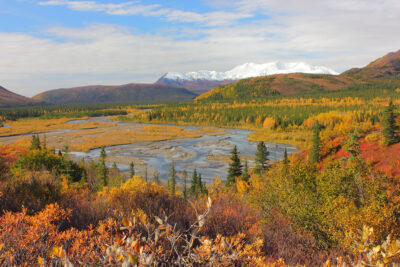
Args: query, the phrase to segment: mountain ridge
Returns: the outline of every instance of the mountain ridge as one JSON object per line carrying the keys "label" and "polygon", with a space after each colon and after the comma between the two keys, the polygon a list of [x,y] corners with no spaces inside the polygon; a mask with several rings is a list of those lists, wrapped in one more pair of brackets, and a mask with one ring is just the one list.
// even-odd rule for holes
{"label": "mountain ridge", "polygon": [[338,73],[328,68],[321,66],[316,66],[301,62],[294,62],[284,63],[279,61],[270,62],[261,64],[251,63],[244,63],[224,72],[211,71],[205,70],[195,71],[183,73],[177,72],[168,72],[155,82],[157,83],[166,84],[173,86],[183,87],[196,92],[204,92],[209,90],[218,86],[230,84],[239,80],[253,77],[266,76],[276,74],[301,73],[324,74],[328,74],[337,75]]}
{"label": "mountain ridge", "polygon": [[0,108],[7,107],[27,106],[30,105],[39,104],[39,102],[35,100],[15,93],[1,86],[0,87]]}
{"label": "mountain ridge", "polygon": [[68,104],[77,103],[81,104],[88,103],[111,102],[161,102],[182,101],[191,100],[197,95],[183,88],[173,87],[161,84],[128,83],[130,84],[118,85],[93,85],[68,88],[60,88],[47,91],[34,96],[33,99],[44,101],[55,104]]}
{"label": "mountain ridge", "polygon": [[400,50],[397,51],[388,53],[384,56],[377,59],[373,61],[364,67],[362,68],[353,68],[341,74],[363,80],[368,79],[396,79],[400,80]]}
{"label": "mountain ridge", "polygon": [[244,79],[228,85],[217,87],[197,97],[194,101],[203,100],[231,100],[239,98],[249,98],[266,97],[272,95],[280,94],[284,95],[318,91],[341,90],[346,88],[351,85],[357,85],[360,87],[368,83],[377,83],[382,87],[395,85],[400,84],[400,49],[399,51],[390,53],[373,61],[364,67],[351,69],[339,75],[295,73],[289,74],[278,74],[261,77],[256,77]]}

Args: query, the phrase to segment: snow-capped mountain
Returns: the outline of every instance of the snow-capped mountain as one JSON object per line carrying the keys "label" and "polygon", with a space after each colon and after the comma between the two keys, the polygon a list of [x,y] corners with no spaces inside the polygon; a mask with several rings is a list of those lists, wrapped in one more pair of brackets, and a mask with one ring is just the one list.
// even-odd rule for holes
{"label": "snow-capped mountain", "polygon": [[156,82],[174,86],[178,86],[187,88],[197,92],[202,92],[220,85],[228,84],[240,79],[277,74],[299,73],[328,74],[337,75],[338,73],[333,70],[323,66],[315,66],[302,62],[297,62],[285,63],[278,61],[263,64],[249,63],[245,63],[225,72],[222,72],[203,70],[184,73],[176,72],[168,72]]}

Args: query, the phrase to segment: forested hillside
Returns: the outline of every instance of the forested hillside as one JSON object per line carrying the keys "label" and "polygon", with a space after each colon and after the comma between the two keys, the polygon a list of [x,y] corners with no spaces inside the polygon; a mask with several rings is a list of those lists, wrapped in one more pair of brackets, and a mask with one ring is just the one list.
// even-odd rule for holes
{"label": "forested hillside", "polygon": [[51,90],[34,96],[34,99],[48,102],[54,104],[66,104],[89,103],[120,102],[134,102],[138,103],[153,102],[172,102],[192,100],[197,95],[185,89],[158,84],[125,84],[127,85],[113,86],[89,86],[66,89],[61,89]]}
{"label": "forested hillside", "polygon": [[346,76],[351,77],[362,80],[377,79],[389,79],[400,80],[400,49],[396,52],[392,52],[372,62],[363,68],[354,68],[347,71],[342,74],[342,76]]}
{"label": "forested hillside", "polygon": [[207,101],[230,101],[235,100],[239,101],[246,100],[264,98],[268,98],[275,95],[286,95],[310,93],[315,93],[336,90],[358,90],[366,87],[370,88],[373,87],[381,89],[387,89],[400,88],[400,51],[396,51],[376,60],[363,68],[355,68],[338,75],[316,74],[283,74],[252,78],[241,80],[235,83],[224,86],[220,86],[197,97],[196,100]]}

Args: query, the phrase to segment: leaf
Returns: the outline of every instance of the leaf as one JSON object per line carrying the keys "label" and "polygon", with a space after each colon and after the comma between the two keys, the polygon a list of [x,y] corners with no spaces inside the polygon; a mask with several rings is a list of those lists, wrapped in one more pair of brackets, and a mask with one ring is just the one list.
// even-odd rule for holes
{"label": "leaf", "polygon": [[136,242],[134,246],[134,251],[137,253],[141,252],[140,251],[140,246],[139,242],[135,241]]}
{"label": "leaf", "polygon": [[144,225],[146,222],[146,216],[143,214],[142,213],[139,217],[139,219]]}
{"label": "leaf", "polygon": [[44,259],[43,258],[39,256],[37,259],[38,264],[40,265],[44,265]]}
{"label": "leaf", "polygon": [[131,264],[136,264],[137,263],[137,259],[134,255],[130,254],[129,255],[129,260]]}
{"label": "leaf", "polygon": [[130,226],[129,225],[129,220],[125,218],[123,218],[122,221],[122,225],[126,227]]}
{"label": "leaf", "polygon": [[48,256],[52,258],[57,256],[59,255],[59,251],[58,247],[54,247],[50,250],[49,254],[50,255]]}
{"label": "leaf", "polygon": [[167,235],[168,233],[170,235],[171,234],[171,230],[168,228],[166,228]]}
{"label": "leaf", "polygon": [[163,224],[163,222],[159,217],[155,216],[155,220],[161,225]]}

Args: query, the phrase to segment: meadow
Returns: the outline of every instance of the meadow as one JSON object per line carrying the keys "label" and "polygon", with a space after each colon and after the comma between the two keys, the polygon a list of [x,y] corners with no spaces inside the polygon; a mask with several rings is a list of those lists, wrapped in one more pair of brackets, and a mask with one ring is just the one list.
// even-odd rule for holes
{"label": "meadow", "polygon": [[[93,162],[77,162],[70,159],[69,150],[87,151],[92,148],[115,144],[197,137],[203,135],[222,134],[224,130],[206,127],[192,130],[172,125],[119,124],[111,123],[66,123],[71,118],[21,118],[14,121],[4,121],[15,126],[15,133],[30,133],[47,128],[56,131],[63,127],[69,127],[65,133],[46,134],[46,144],[43,136],[33,137],[10,136],[8,144],[0,146],[0,263],[6,265],[21,265],[34,262],[40,265],[74,264],[99,265],[130,265],[151,266],[171,263],[177,265],[240,266],[396,266],[400,257],[400,226],[398,218],[400,211],[399,181],[400,177],[400,124],[398,91],[393,91],[378,97],[361,96],[333,97],[273,97],[261,100],[234,102],[201,101],[154,106],[150,109],[137,109],[133,106],[126,106],[128,115],[118,115],[115,119],[126,121],[243,128],[253,130],[248,139],[257,141],[290,143],[297,146],[299,151],[277,163],[268,160],[260,142],[254,158],[234,154],[214,156],[213,161],[230,161],[228,181],[216,180],[211,184],[206,184],[199,173],[195,172],[189,177],[186,172],[177,173],[172,162],[169,175],[165,177],[138,175],[136,164],[140,164],[137,158],[116,159],[102,151]],[[119,160],[135,163],[128,172],[120,172],[115,166],[108,168],[105,163]],[[247,166],[243,161],[254,159],[255,163]],[[62,148],[56,154],[53,147]]]}

